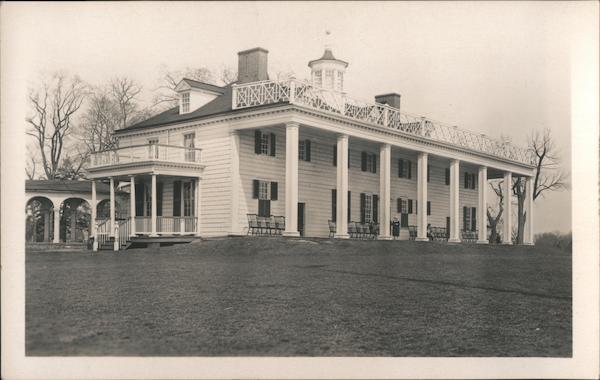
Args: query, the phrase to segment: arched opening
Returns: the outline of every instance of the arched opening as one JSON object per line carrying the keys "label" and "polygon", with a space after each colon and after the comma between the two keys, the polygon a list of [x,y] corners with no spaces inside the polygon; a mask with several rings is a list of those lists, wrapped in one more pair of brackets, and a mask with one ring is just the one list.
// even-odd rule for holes
{"label": "arched opening", "polygon": [[26,203],[26,242],[48,242],[52,241],[54,234],[54,228],[53,224],[54,218],[54,206],[51,200],[45,197],[33,197]]}
{"label": "arched opening", "polygon": [[89,203],[85,200],[80,198],[69,198],[62,202],[60,209],[61,216],[60,219],[60,240],[64,242],[84,242],[89,238],[90,225],[91,211]]}

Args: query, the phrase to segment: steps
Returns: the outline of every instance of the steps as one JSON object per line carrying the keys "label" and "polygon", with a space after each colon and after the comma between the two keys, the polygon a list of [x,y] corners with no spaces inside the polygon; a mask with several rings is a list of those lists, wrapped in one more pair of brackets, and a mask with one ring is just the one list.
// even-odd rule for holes
{"label": "steps", "polygon": [[[108,250],[113,251],[114,249],[114,244],[115,238],[111,236],[108,240],[98,246],[98,250]],[[119,248],[119,250],[123,250],[127,249],[131,246],[132,242],[129,240],[125,241],[127,242],[121,244]]]}

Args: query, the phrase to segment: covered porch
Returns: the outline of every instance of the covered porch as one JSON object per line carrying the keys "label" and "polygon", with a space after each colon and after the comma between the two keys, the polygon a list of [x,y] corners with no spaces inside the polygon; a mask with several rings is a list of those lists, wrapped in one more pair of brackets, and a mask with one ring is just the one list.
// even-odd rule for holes
{"label": "covered porch", "polygon": [[[199,236],[200,232],[198,223],[200,182],[203,167],[200,163],[200,149],[154,144],[129,147],[98,153],[92,157],[92,164],[88,170],[92,183],[92,204],[96,203],[96,182],[107,182],[110,190],[109,218],[102,218],[92,215],[93,224],[91,234],[93,238],[93,250],[110,249],[117,250],[127,247],[133,241],[140,238],[156,239],[168,237]],[[129,194],[129,215],[118,219],[115,215],[114,193],[116,187]]]}

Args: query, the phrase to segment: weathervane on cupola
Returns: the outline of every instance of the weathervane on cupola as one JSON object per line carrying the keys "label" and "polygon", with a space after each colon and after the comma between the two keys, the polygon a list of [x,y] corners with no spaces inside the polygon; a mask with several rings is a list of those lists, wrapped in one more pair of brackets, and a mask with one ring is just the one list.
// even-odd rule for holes
{"label": "weathervane on cupola", "polygon": [[325,50],[323,56],[318,59],[310,61],[308,64],[311,70],[311,78],[313,85],[342,92],[343,92],[343,86],[345,70],[348,66],[347,62],[335,58],[332,52],[331,36],[331,32],[327,29],[325,40]]}

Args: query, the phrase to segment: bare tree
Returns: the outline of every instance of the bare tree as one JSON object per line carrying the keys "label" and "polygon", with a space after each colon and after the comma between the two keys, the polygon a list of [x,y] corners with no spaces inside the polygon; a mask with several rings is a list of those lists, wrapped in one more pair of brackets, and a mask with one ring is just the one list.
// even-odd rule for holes
{"label": "bare tree", "polygon": [[125,128],[131,120],[130,117],[136,113],[138,109],[137,97],[143,89],[132,80],[126,77],[116,77],[111,80],[110,83],[111,94],[119,113],[119,128]]}
{"label": "bare tree", "polygon": [[493,244],[497,242],[498,237],[498,233],[497,229],[498,225],[502,218],[503,210],[504,212],[503,204],[504,196],[502,191],[502,187],[503,181],[495,183],[490,181],[490,186],[497,196],[498,198],[498,206],[497,211],[493,208],[488,206],[487,211],[487,217],[490,231],[490,235],[489,242]]}
{"label": "bare tree", "polygon": [[[535,173],[533,181],[533,199],[534,201],[548,191],[554,191],[566,189],[567,185],[567,174],[561,170],[559,154],[549,128],[542,132],[536,131],[530,135],[528,143],[528,150],[534,159],[535,169]],[[513,179],[512,189],[517,198],[517,230],[516,243],[523,244],[524,228],[527,216],[524,207],[526,195],[525,179],[521,177]]]}
{"label": "bare tree", "polygon": [[54,179],[62,163],[63,153],[64,148],[72,129],[75,114],[80,108],[86,95],[86,85],[76,76],[69,78],[63,73],[56,73],[49,79],[43,81],[40,89],[31,89],[28,98],[33,114],[26,119],[29,127],[26,133],[35,139],[42,166],[47,179]]}
{"label": "bare tree", "polygon": [[29,145],[27,148],[27,153],[28,161],[27,161],[25,169],[27,177],[30,180],[34,180],[36,176],[37,162],[37,155],[34,150]]}

